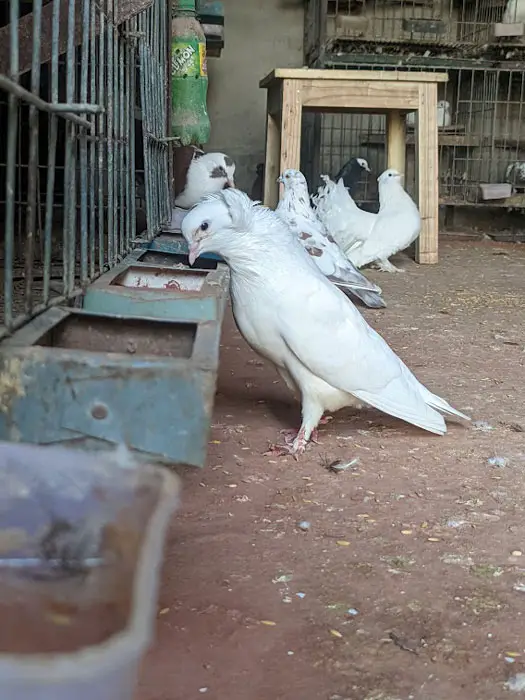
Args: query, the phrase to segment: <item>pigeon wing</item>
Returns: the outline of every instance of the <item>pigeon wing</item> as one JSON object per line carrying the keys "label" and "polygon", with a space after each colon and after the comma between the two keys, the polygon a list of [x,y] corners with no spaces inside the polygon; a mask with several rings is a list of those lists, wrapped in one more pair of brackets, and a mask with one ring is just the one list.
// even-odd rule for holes
{"label": "pigeon wing", "polygon": [[446,428],[443,417],[427,403],[421,391],[419,382],[383,339],[364,320],[344,295],[321,279],[302,276],[301,281],[307,289],[301,290],[301,309],[294,308],[294,295],[289,295],[288,300],[278,310],[281,336],[290,350],[309,371],[337,389],[347,392],[359,399],[387,413],[434,433],[445,434]]}

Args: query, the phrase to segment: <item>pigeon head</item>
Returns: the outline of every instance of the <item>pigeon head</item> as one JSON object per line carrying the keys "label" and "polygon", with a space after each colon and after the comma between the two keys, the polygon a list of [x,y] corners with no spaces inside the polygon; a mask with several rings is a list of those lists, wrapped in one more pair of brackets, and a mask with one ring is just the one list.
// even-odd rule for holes
{"label": "pigeon head", "polygon": [[450,111],[450,105],[448,101],[444,100],[441,100],[437,102],[437,107],[438,109],[442,109],[446,111]]}
{"label": "pigeon head", "polygon": [[361,168],[367,172],[371,173],[371,170],[368,163],[366,159],[362,158],[356,158],[356,162]]}
{"label": "pigeon head", "polygon": [[286,169],[280,176],[277,180],[277,182],[282,183],[286,189],[299,185],[307,187],[306,177],[299,170],[293,169]]}
{"label": "pigeon head", "polygon": [[210,180],[215,181],[217,187],[214,189],[219,190],[235,187],[234,176],[236,166],[232,159],[225,154],[218,152],[214,153],[207,153],[198,157],[199,162],[204,165],[208,173]]}
{"label": "pigeon head", "polygon": [[199,256],[207,252],[212,252],[220,255],[228,260],[229,254],[241,249],[244,244],[244,240],[250,233],[253,226],[255,205],[245,193],[233,188],[229,188],[207,196],[191,209],[182,221],[181,227],[182,233],[189,247],[189,261],[191,266]]}
{"label": "pigeon head", "polygon": [[377,179],[378,183],[381,185],[386,185],[390,184],[394,182],[401,184],[402,174],[396,170],[391,168],[384,171]]}

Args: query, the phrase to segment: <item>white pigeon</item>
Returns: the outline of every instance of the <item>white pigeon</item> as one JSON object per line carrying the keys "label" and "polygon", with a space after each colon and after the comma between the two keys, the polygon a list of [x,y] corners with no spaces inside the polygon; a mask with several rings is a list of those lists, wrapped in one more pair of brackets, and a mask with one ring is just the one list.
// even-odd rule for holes
{"label": "white pigeon", "polygon": [[421,218],[418,208],[401,184],[401,175],[396,169],[387,169],[378,178],[380,207],[373,227],[365,241],[357,241],[346,253],[349,259],[359,268],[372,263],[376,263],[380,270],[391,272],[405,272],[391,264],[388,258],[398,252],[403,250],[416,240],[421,230]]}
{"label": "white pigeon", "polygon": [[278,448],[296,455],[303,451],[326,410],[332,412],[357,403],[365,403],[438,435],[446,433],[446,424],[440,412],[469,419],[424,387],[376,331],[372,329],[347,297],[325,277],[294,236],[286,235],[285,224],[275,212],[259,204],[254,204],[247,195],[237,189],[228,189],[208,197],[188,213],[182,223],[182,233],[189,246],[190,265],[204,252],[212,252],[221,256],[231,268],[230,289],[234,318],[243,337],[256,352],[273,363],[289,388],[300,394],[302,405],[302,424],[292,444]]}
{"label": "white pigeon", "polygon": [[502,23],[509,24],[516,23],[525,22],[525,0],[508,0],[502,19]]}
{"label": "white pigeon", "polygon": [[351,195],[346,188],[342,179],[338,180],[336,185],[327,175],[320,175],[325,185],[318,188],[318,193],[312,197],[315,209],[315,213],[347,257],[348,251],[357,241],[364,241],[368,238],[377,218],[377,214],[366,211],[357,206]]}
{"label": "white pigeon", "polygon": [[235,187],[234,177],[235,169],[235,164],[231,158],[222,153],[203,153],[196,151],[187,171],[185,188],[175,200],[175,205],[185,209],[189,209],[205,196],[229,187]]}
{"label": "white pigeon", "polygon": [[[452,122],[451,115],[451,107],[449,102],[445,100],[441,100],[437,102],[437,127],[450,127]],[[406,115],[406,123],[408,126],[415,127],[416,112],[411,112]]]}
{"label": "white pigeon", "polygon": [[365,278],[345,256],[333,238],[329,235],[324,226],[316,216],[311,207],[306,179],[300,171],[287,168],[277,180],[284,185],[284,194],[275,211],[290,228],[319,268],[331,281],[352,297],[357,297],[370,308],[383,308],[387,305],[381,297],[381,289]]}

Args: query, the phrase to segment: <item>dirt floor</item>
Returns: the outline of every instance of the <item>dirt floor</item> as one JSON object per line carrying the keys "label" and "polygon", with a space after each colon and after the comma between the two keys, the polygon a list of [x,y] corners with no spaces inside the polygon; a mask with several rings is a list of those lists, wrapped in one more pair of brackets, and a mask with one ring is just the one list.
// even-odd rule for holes
{"label": "dirt floor", "polygon": [[[525,246],[488,243],[445,242],[439,266],[419,266],[407,259],[399,259],[407,274],[370,273],[382,286],[389,309],[363,312],[422,381],[474,418],[471,426],[451,423],[446,437],[433,436],[374,411],[340,413],[320,429],[319,441],[298,460],[263,456],[269,441],[277,441],[281,430],[300,425],[299,407],[273,370],[246,347],[229,318],[225,325],[219,386],[207,468],[183,475],[183,502],[168,538],[155,646],[144,664],[138,700],[190,700],[201,697],[221,700],[493,700],[525,695]],[[338,472],[328,467],[338,459],[351,466]]]}

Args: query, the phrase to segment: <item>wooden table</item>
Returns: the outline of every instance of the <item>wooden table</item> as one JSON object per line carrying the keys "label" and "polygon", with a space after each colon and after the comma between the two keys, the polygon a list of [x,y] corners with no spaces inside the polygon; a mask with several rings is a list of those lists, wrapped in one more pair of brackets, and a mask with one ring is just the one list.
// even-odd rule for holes
{"label": "wooden table", "polygon": [[438,139],[437,116],[437,84],[449,80],[446,73],[415,72],[409,71],[327,70],[302,68],[298,69],[275,69],[260,82],[260,87],[267,89],[267,119],[264,203],[274,208],[279,200],[279,187],[276,181],[280,173],[287,168],[300,168],[302,111],[323,112],[355,112],[387,114],[387,167],[396,169],[404,174],[406,143],[405,116],[407,112],[417,111],[415,136],[416,144],[416,176],[417,198],[422,220],[422,229],[416,245],[416,262],[426,264],[438,263]]}

